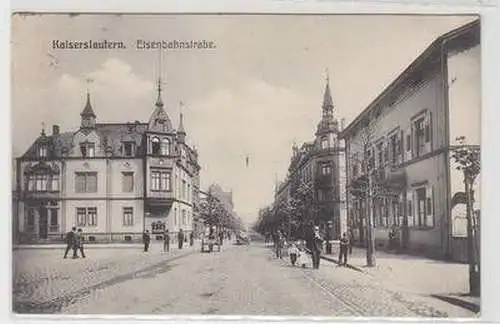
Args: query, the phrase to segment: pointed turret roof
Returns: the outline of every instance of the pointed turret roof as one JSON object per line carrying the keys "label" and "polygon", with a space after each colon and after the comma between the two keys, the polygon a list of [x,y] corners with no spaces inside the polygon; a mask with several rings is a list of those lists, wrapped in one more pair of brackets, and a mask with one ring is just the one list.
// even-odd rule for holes
{"label": "pointed turret roof", "polygon": [[181,134],[186,134],[183,123],[183,114],[181,111],[180,116],[180,120],[178,130],[177,132]]}
{"label": "pointed turret roof", "polygon": [[156,101],[154,110],[150,118],[149,122],[148,131],[165,132],[172,132],[173,130],[171,121],[163,106],[164,106],[161,96],[161,80],[159,77],[157,90],[158,92],[158,96]]}
{"label": "pointed turret roof", "polygon": [[90,98],[90,94],[91,93],[87,92],[87,98],[86,103],[82,112],[81,111],[81,116],[89,116],[96,117],[96,116],[91,105]]}
{"label": "pointed turret roof", "polygon": [[331,92],[329,84],[329,76],[327,76],[326,84],[323,101],[322,107],[324,108],[331,107],[333,110],[333,102],[331,94]]}
{"label": "pointed turret roof", "polygon": [[157,99],[155,105],[158,107],[163,107],[164,104],[163,103],[161,96],[161,90],[162,92],[161,85],[161,78],[158,79],[157,90],[158,94]]}

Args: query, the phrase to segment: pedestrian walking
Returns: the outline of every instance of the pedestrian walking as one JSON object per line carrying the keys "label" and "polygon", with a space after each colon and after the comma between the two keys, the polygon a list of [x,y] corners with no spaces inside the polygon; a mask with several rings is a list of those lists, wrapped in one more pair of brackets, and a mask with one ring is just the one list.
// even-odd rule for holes
{"label": "pedestrian walking", "polygon": [[283,250],[285,243],[285,239],[281,231],[278,231],[276,245],[276,257],[282,259],[283,257]]}
{"label": "pedestrian walking", "polygon": [[165,252],[169,252],[170,248],[170,236],[169,231],[167,228],[164,232],[163,239],[164,240],[163,245],[163,251]]}
{"label": "pedestrian walking", "polygon": [[62,258],[66,259],[69,252],[73,247],[74,245],[75,233],[77,229],[75,228],[77,227],[72,227],[72,230],[67,233],[65,237],[66,247],[64,255],[64,257]]}
{"label": "pedestrian walking", "polygon": [[319,227],[315,225],[313,234],[310,242],[312,259],[314,269],[319,269],[321,253],[322,247],[324,240],[319,231]]}
{"label": "pedestrian walking", "polygon": [[192,231],[189,236],[189,242],[191,248],[194,244],[194,234]]}
{"label": "pedestrian walking", "polygon": [[81,228],[78,228],[77,232],[74,237],[74,249],[73,247],[74,253],[73,258],[77,258],[77,251],[81,251],[80,252],[82,258],[86,258],[84,251],[84,247],[83,243],[84,239],[83,235],[82,230]]}
{"label": "pedestrian walking", "polygon": [[296,243],[292,242],[289,247],[288,250],[288,252],[292,266],[295,266],[296,262],[298,257],[299,251],[297,247]]}
{"label": "pedestrian walking", "polygon": [[178,242],[178,248],[181,249],[182,249],[184,241],[184,234],[183,229],[180,229],[177,236]]}
{"label": "pedestrian walking", "polygon": [[349,231],[349,255],[353,254],[352,253],[353,247],[354,236],[354,233],[352,228],[350,228]]}
{"label": "pedestrian walking", "polygon": [[151,237],[149,233],[149,230],[145,230],[145,232],[143,234],[144,252],[148,252],[151,239]]}
{"label": "pedestrian walking", "polygon": [[219,233],[219,243],[221,247],[223,245],[224,237],[224,233],[225,232],[221,231]]}
{"label": "pedestrian walking", "polygon": [[339,259],[338,258],[339,265],[343,265],[346,266],[347,264],[347,257],[349,246],[349,241],[345,232],[340,240],[340,244]]}

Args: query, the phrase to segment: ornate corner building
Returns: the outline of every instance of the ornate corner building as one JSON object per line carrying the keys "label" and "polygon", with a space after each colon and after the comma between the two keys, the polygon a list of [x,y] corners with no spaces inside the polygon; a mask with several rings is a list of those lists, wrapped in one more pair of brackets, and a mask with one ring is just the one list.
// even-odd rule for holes
{"label": "ornate corner building", "polygon": [[149,122],[107,123],[97,123],[97,117],[92,106],[89,92],[81,116],[81,126],[75,131],[61,133],[59,126],[55,125],[50,135],[43,130],[40,135],[23,155],[16,159],[16,188],[14,206],[14,232],[16,241],[39,241],[59,239],[74,226],[82,228],[90,241],[126,241],[140,239],[142,232],[147,229],[158,236],[167,227],[172,233],[182,229],[188,233],[192,230],[199,193],[200,171],[197,151],[186,144],[186,133],[181,112],[178,130],[174,129],[163,103],[159,81],[157,98]]}
{"label": "ornate corner building", "polygon": [[[285,201],[290,201],[297,189],[308,191],[312,199],[310,210],[314,210],[311,221],[319,225],[330,234],[332,239],[338,239],[347,229],[347,216],[345,206],[345,148],[342,140],[338,138],[338,133],[342,130],[344,121],[339,122],[334,113],[334,107],[328,78],[327,80],[322,105],[322,116],[315,133],[314,141],[303,143],[300,147],[293,145],[293,151],[286,179],[276,186],[274,206],[278,206]],[[327,225],[331,226],[330,230],[326,230]]]}

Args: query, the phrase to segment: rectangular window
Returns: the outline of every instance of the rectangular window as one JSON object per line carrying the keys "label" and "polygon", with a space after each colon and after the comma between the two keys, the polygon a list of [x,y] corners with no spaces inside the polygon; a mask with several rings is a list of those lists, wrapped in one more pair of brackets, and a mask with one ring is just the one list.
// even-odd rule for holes
{"label": "rectangular window", "polygon": [[133,208],[131,207],[124,207],[123,210],[123,225],[126,226],[133,226],[134,224],[133,212]]}
{"label": "rectangular window", "polygon": [[186,211],[184,210],[182,210],[182,225],[186,225]]}
{"label": "rectangular window", "polygon": [[97,192],[97,172],[76,172],[75,175],[75,192],[78,193],[93,193]]}
{"label": "rectangular window", "polygon": [[391,157],[390,156],[391,162],[392,164],[396,164],[398,162],[398,158],[400,153],[399,151],[398,134],[396,133],[390,137]]}
{"label": "rectangular window", "polygon": [[178,215],[177,208],[175,208],[174,211],[174,225],[177,226],[178,222]]}
{"label": "rectangular window", "polygon": [[59,176],[57,175],[52,175],[51,182],[51,191],[59,191]]}
{"label": "rectangular window", "polygon": [[170,173],[162,172],[160,175],[160,182],[161,190],[169,191],[170,189]]}
{"label": "rectangular window", "polygon": [[409,133],[406,137],[406,151],[411,151],[411,136]]}
{"label": "rectangular window", "polygon": [[151,189],[157,191],[161,190],[160,189],[160,172],[153,171],[152,173],[151,171]]}
{"label": "rectangular window", "polygon": [[151,190],[156,191],[170,191],[171,189],[171,176],[170,172],[164,171],[152,171],[151,174]]}
{"label": "rectangular window", "polygon": [[76,215],[76,226],[86,226],[86,208],[77,208]]}
{"label": "rectangular window", "polygon": [[329,175],[331,172],[331,165],[328,163],[322,163],[320,167],[321,173],[321,175]]}
{"label": "rectangular window", "polygon": [[89,208],[87,208],[87,225],[90,226],[97,226],[97,208],[93,207]]}
{"label": "rectangular window", "polygon": [[122,191],[125,192],[133,192],[134,188],[134,173],[132,172],[122,172]]}
{"label": "rectangular window", "polygon": [[47,157],[47,147],[44,145],[43,145],[39,147],[39,152],[38,150],[39,156],[40,158],[44,158]]}
{"label": "rectangular window", "polygon": [[378,160],[377,162],[379,167],[383,166],[384,161],[383,156],[383,144],[381,143],[377,145]]}
{"label": "rectangular window", "polygon": [[134,156],[135,154],[135,143],[133,142],[124,142],[123,145],[123,155],[127,157]]}
{"label": "rectangular window", "polygon": [[416,190],[417,202],[416,209],[417,207],[417,215],[416,213],[417,220],[417,224],[420,228],[425,226],[426,206],[426,192],[425,188],[420,188]]}
{"label": "rectangular window", "polygon": [[413,122],[414,134],[414,152],[417,156],[421,156],[424,152],[425,136],[424,123],[424,119],[423,117]]}
{"label": "rectangular window", "polygon": [[94,157],[95,155],[95,144],[93,143],[81,143],[80,146],[81,156],[84,157]]}
{"label": "rectangular window", "polygon": [[97,226],[97,208],[95,207],[90,207],[86,208],[77,208],[76,211],[76,226],[81,226],[79,227],[88,226]]}
{"label": "rectangular window", "polygon": [[186,187],[186,181],[184,180],[182,180],[182,186],[181,199],[185,199]]}

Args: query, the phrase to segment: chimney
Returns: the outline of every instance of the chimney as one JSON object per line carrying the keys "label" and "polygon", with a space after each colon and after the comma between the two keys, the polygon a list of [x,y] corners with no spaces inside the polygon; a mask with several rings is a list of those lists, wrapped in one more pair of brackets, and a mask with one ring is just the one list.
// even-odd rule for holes
{"label": "chimney", "polygon": [[60,129],[59,125],[53,125],[52,128],[52,135],[58,135],[60,131]]}

